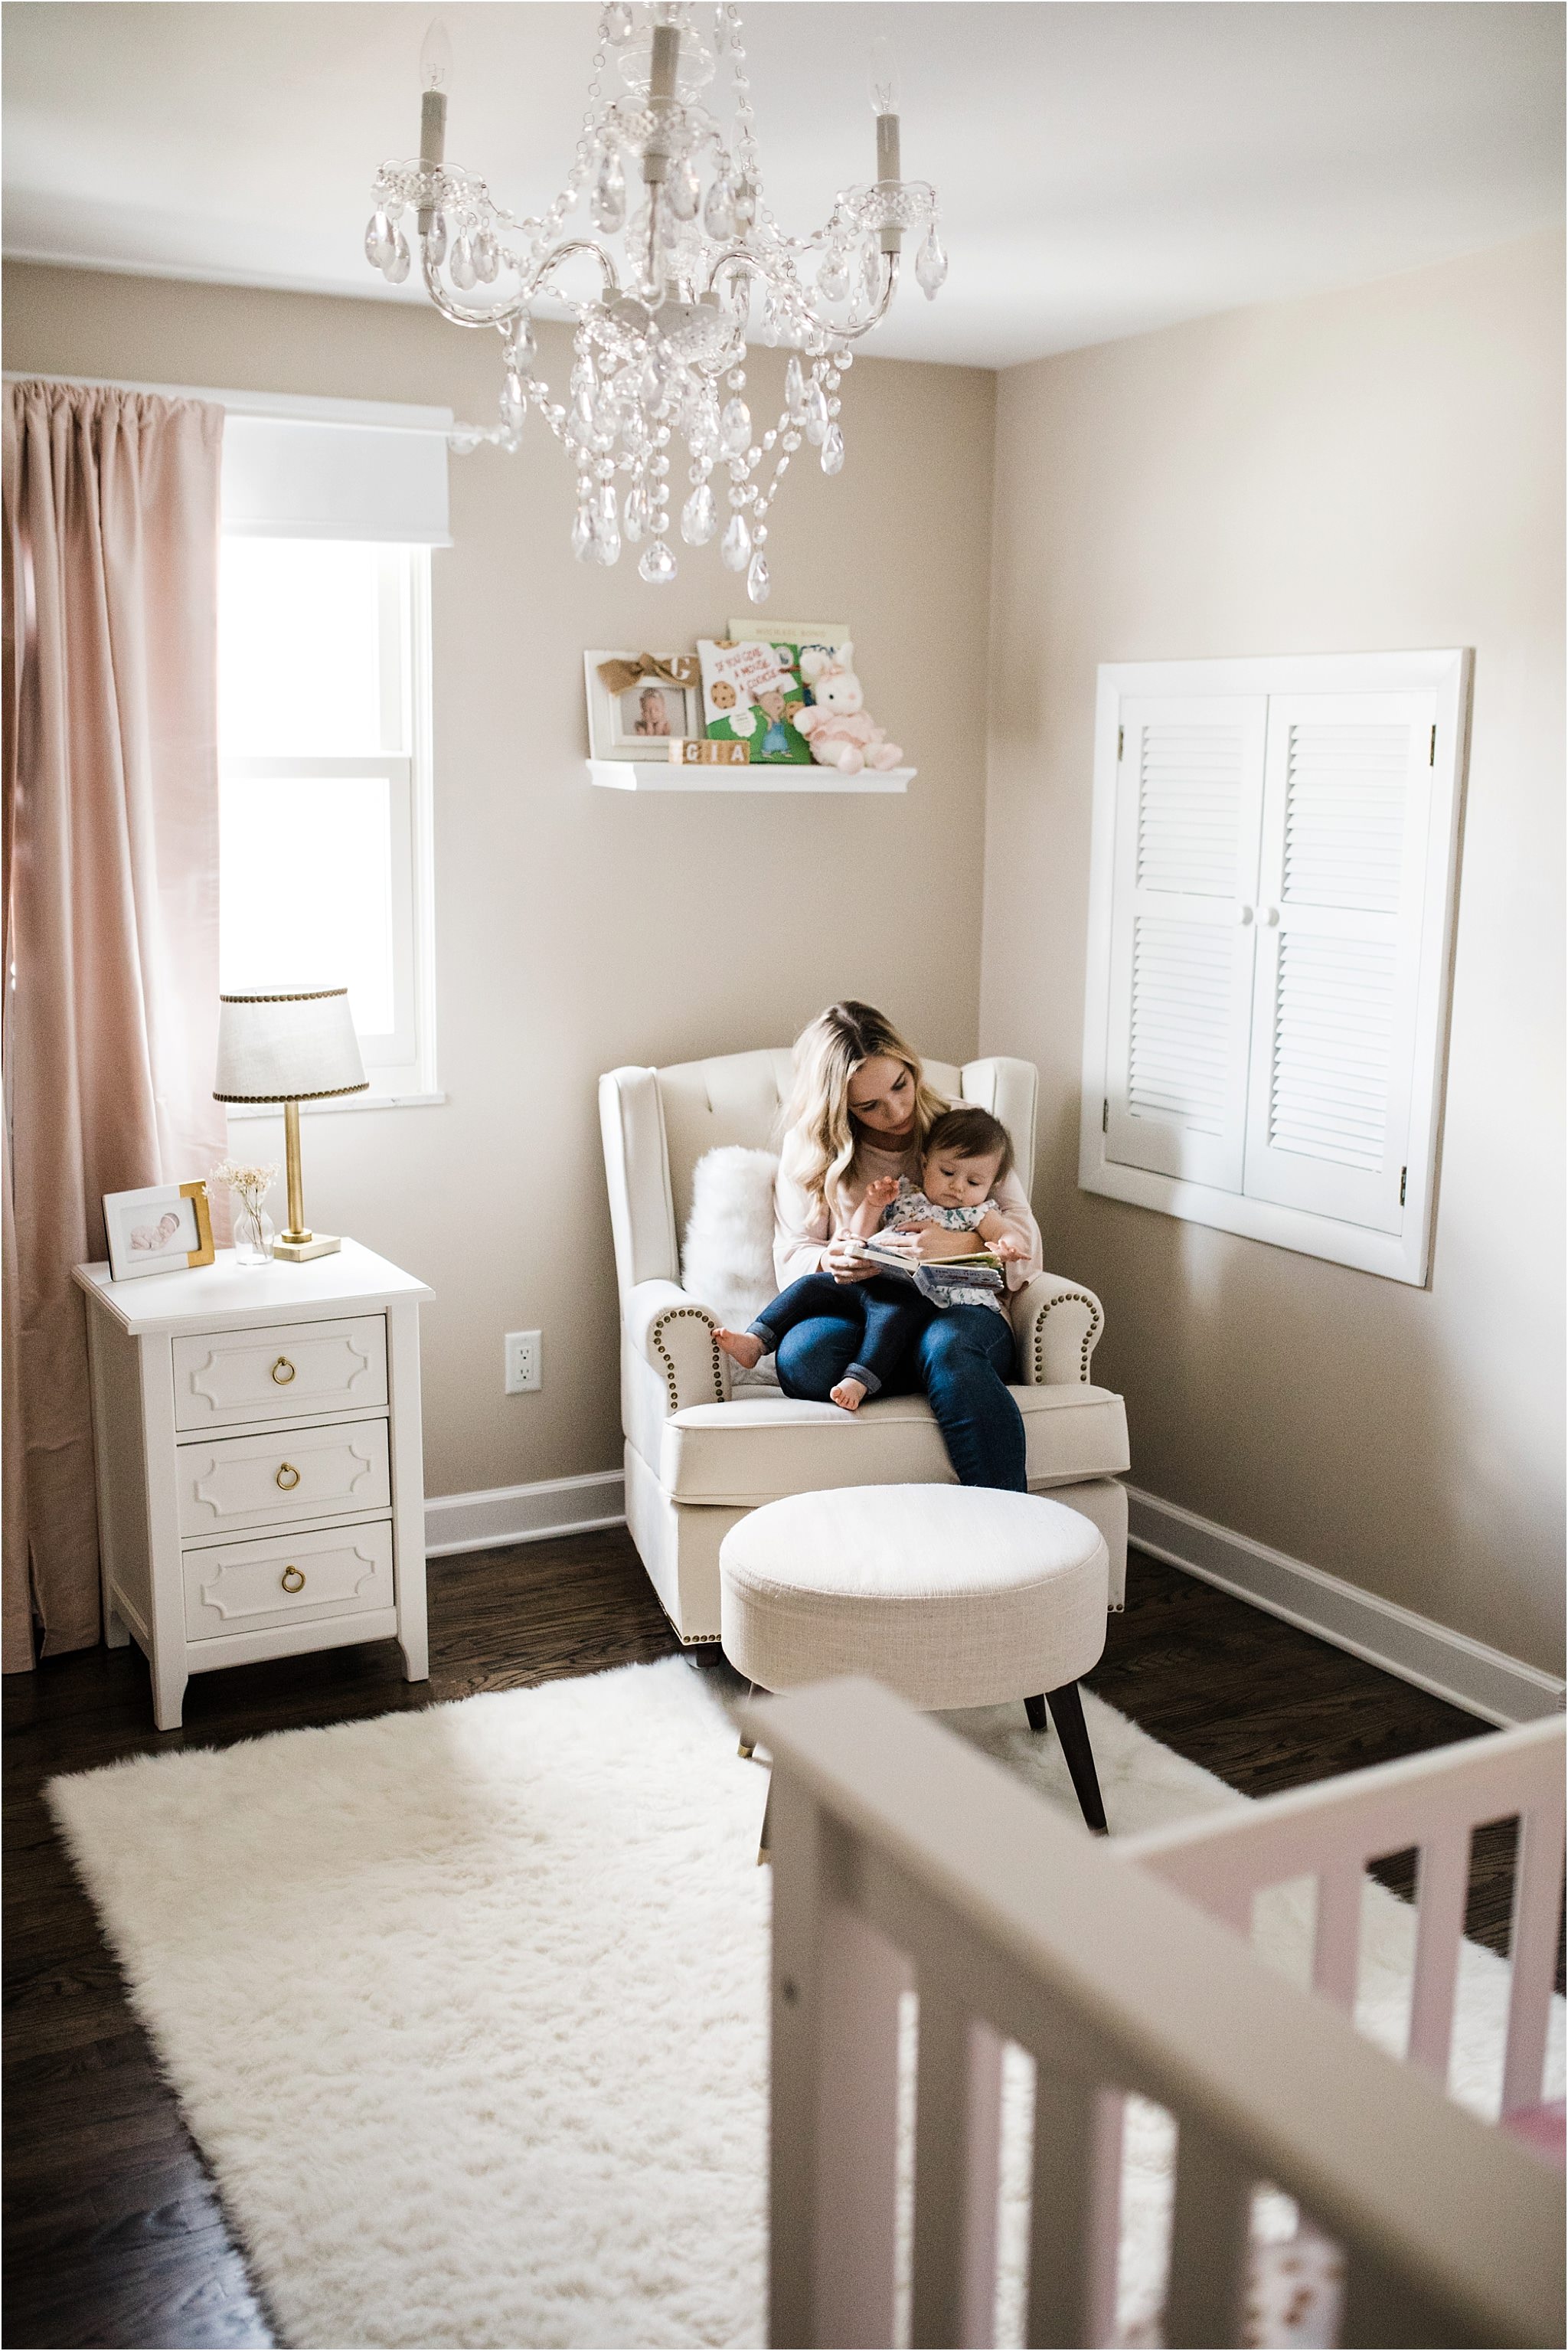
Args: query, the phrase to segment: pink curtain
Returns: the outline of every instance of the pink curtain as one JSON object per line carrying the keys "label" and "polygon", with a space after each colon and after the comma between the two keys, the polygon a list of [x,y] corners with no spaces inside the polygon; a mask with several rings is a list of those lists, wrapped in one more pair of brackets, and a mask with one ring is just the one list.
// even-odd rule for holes
{"label": "pink curtain", "polygon": [[26,381],[7,388],[4,431],[6,627],[4,883],[8,1156],[5,1186],[5,1484],[4,1606],[5,1669],[30,1666],[37,1625],[45,1655],[92,1645],[100,1632],[97,1531],[83,1307],[70,1269],[106,1255],[103,1194],[204,1176],[225,1151],[224,1116],[211,1099],[217,1019],[216,604],[222,409],[117,391]]}

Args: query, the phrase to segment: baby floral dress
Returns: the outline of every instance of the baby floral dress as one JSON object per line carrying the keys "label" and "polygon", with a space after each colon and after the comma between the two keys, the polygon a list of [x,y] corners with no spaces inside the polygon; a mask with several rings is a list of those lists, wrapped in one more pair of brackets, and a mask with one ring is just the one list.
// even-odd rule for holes
{"label": "baby floral dress", "polygon": [[[882,1229],[908,1223],[931,1222],[953,1231],[974,1232],[984,1217],[997,1210],[998,1203],[991,1198],[971,1208],[951,1208],[936,1206],[908,1176],[900,1176],[898,1195],[883,1214]],[[972,1272],[967,1280],[941,1275],[940,1270],[921,1266],[916,1275],[917,1285],[939,1305],[972,1304],[984,1306],[1005,1315],[998,1281],[983,1287]],[[921,1276],[932,1277],[939,1285],[939,1295]]]}

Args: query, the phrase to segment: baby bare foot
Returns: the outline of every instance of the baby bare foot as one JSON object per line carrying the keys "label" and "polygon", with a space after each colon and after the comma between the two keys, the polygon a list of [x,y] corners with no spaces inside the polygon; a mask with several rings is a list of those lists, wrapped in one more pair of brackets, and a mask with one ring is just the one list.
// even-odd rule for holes
{"label": "baby bare foot", "polygon": [[856,1410],[867,1393],[864,1384],[854,1378],[846,1378],[830,1390],[831,1400],[841,1408],[852,1412]]}
{"label": "baby bare foot", "polygon": [[739,1332],[718,1327],[714,1333],[717,1345],[743,1368],[749,1369],[756,1367],[765,1351],[761,1341],[750,1332]]}

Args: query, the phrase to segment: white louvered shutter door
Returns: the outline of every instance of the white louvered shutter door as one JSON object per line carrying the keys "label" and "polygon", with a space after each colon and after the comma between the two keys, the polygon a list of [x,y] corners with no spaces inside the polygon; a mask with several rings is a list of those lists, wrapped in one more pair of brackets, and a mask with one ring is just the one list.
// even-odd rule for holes
{"label": "white louvered shutter door", "polygon": [[1244,1186],[1247,1194],[1396,1235],[1402,1229],[1430,811],[1436,695],[1418,693],[1270,697],[1253,1040]]}
{"label": "white louvered shutter door", "polygon": [[1104,1125],[1106,1160],[1235,1191],[1241,1188],[1253,985],[1254,908],[1260,826],[1266,703],[1262,695],[1124,697],[1120,705]]}

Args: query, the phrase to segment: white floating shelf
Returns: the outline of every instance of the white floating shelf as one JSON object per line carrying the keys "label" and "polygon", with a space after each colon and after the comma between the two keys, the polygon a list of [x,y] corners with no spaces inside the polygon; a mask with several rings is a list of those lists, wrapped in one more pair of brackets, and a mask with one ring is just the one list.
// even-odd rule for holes
{"label": "white floating shelf", "polygon": [[865,768],[852,776],[820,766],[764,765],[738,767],[674,765],[671,763],[590,759],[586,762],[591,785],[622,791],[665,792],[795,793],[837,797],[866,793],[904,793],[918,771],[909,767],[877,772]]}

